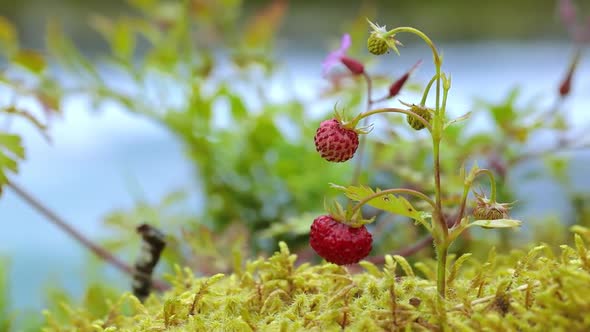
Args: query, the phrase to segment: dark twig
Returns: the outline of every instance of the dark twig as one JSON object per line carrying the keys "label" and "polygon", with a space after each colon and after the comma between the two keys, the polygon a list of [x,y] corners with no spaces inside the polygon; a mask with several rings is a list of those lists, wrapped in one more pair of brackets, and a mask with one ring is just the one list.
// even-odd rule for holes
{"label": "dark twig", "polygon": [[141,235],[143,240],[140,254],[135,264],[135,269],[133,277],[133,292],[135,296],[143,302],[148,297],[152,287],[152,273],[160,258],[161,254],[164,249],[166,244],[165,239],[165,235],[157,229],[147,224],[142,224],[137,228],[137,232]]}
{"label": "dark twig", "polygon": [[[11,181],[6,185],[13,190],[15,194],[25,201],[34,209],[44,216],[49,221],[73,238],[100,258],[102,259],[122,272],[132,276],[135,270],[129,265],[112,254],[103,247],[95,243],[65,221],[55,213],[45,206],[37,199],[27,192],[22,187]],[[154,287],[160,291],[168,290],[169,286],[165,282],[158,280],[154,282]]]}

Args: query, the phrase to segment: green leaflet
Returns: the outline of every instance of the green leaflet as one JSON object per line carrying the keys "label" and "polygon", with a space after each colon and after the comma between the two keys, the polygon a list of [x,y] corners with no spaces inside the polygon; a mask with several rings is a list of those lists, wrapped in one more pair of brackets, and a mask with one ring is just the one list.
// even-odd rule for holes
{"label": "green leaflet", "polygon": [[[391,213],[405,216],[413,219],[423,224],[427,224],[424,218],[424,214],[420,211],[416,210],[408,200],[401,196],[398,196],[391,194],[380,196],[370,200],[366,204],[372,207],[386,211]],[[332,187],[342,191],[349,199],[356,201],[360,201],[381,191],[379,188],[377,191],[365,186],[349,186],[347,187],[331,184]]]}
{"label": "green leaflet", "polygon": [[495,220],[477,220],[468,225],[471,226],[479,226],[483,228],[510,228],[519,227],[522,223],[522,221],[511,219],[499,219]]}
{"label": "green leaflet", "polygon": [[18,172],[18,168],[17,159],[24,159],[25,152],[20,137],[16,135],[4,133],[0,133],[0,194],[2,186],[8,183],[8,179],[5,171],[10,171],[14,173]]}

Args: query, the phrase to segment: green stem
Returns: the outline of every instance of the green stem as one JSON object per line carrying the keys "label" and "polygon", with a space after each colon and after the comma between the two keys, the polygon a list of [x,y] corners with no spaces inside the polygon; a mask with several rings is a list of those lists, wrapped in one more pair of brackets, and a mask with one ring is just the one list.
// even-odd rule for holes
{"label": "green stem", "polygon": [[351,126],[356,126],[360,120],[369,116],[380,113],[400,113],[413,116],[417,118],[428,130],[432,132],[432,128],[431,124],[422,117],[416,113],[410,110],[401,109],[397,108],[381,108],[383,109],[378,109],[366,112],[360,114],[352,121]]}
{"label": "green stem", "polygon": [[439,118],[444,119],[444,109],[441,111],[440,102],[441,78],[440,80],[440,66],[436,66],[436,77],[437,75],[436,84],[436,111],[437,113],[441,112],[441,113]]}
{"label": "green stem", "polygon": [[459,225],[463,217],[465,212],[467,199],[471,185],[466,183],[464,186],[464,188],[461,200],[461,204],[457,218],[454,222],[452,226],[453,228],[455,225]]}
{"label": "green stem", "polygon": [[424,40],[432,50],[433,54],[434,62],[435,66],[440,67],[441,63],[440,57],[434,43],[432,41],[428,36],[421,31],[415,28],[411,27],[398,27],[384,33],[383,37],[386,38],[394,35],[401,32],[405,32],[412,33],[418,36]]}
{"label": "green stem", "polygon": [[436,243],[437,259],[437,290],[439,294],[442,298],[445,298],[446,292],[446,269],[447,253],[448,249],[446,243]]}
{"label": "green stem", "polygon": [[481,169],[476,172],[476,176],[480,174],[484,174],[488,176],[490,183],[490,199],[492,202],[496,202],[496,185],[495,178],[493,172],[488,169]]}
{"label": "green stem", "polygon": [[464,188],[461,200],[461,204],[459,212],[457,218],[452,226],[459,224],[464,215],[466,207],[466,203],[470,188],[473,182],[477,176],[483,174],[487,175],[490,181],[490,198],[494,203],[496,200],[497,192],[495,178],[493,173],[488,169],[479,169],[474,175],[473,179],[465,182]]}
{"label": "green stem", "polygon": [[440,175],[441,171],[440,166],[440,143],[442,139],[443,124],[445,116],[445,109],[441,107],[440,101],[441,89],[441,70],[442,62],[435,45],[430,38],[421,31],[411,27],[399,27],[386,32],[383,37],[385,38],[393,36],[397,33],[404,32],[412,33],[423,39],[432,51],[434,64],[436,69],[436,73],[434,77],[436,78],[436,110],[432,127],[429,129],[432,136],[433,146],[435,193],[435,202],[436,206],[433,215],[433,222],[438,225],[433,225],[434,237],[438,255],[437,289],[441,298],[445,298],[446,272],[446,262],[448,246],[447,242],[448,236],[448,228],[443,214],[442,207]]}
{"label": "green stem", "polygon": [[429,82],[425,88],[420,104],[421,106],[425,106],[426,100],[432,85],[433,85],[434,81],[439,77],[436,75],[434,75]]}
{"label": "green stem", "polygon": [[407,194],[412,195],[421,199],[425,201],[429,204],[434,208],[436,208],[435,202],[429,197],[421,192],[412,189],[404,188],[392,188],[394,189],[389,189],[378,192],[365,198],[357,203],[352,209],[349,213],[353,214],[365,204],[370,201],[381,196],[391,194]]}
{"label": "green stem", "polygon": [[445,84],[443,84],[443,98],[442,102],[441,111],[443,122],[445,122],[446,105],[448,96],[448,92],[450,88],[450,86],[448,86]]}

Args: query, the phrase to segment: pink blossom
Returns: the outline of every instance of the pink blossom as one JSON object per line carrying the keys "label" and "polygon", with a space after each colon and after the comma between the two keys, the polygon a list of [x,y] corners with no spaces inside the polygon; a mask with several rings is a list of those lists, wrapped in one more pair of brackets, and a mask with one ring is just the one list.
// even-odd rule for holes
{"label": "pink blossom", "polygon": [[577,11],[575,6],[572,0],[559,0],[558,7],[559,15],[563,23],[568,30],[573,41],[580,43],[586,43],[590,42],[590,17],[585,24],[578,21],[577,16]]}
{"label": "pink blossom", "polygon": [[358,61],[346,56],[346,52],[351,45],[351,38],[349,34],[344,34],[341,40],[340,47],[337,49],[329,53],[322,63],[322,72],[323,76],[327,76],[328,72],[336,65],[340,63],[344,64],[353,74],[358,75],[364,73],[364,66]]}
{"label": "pink blossom", "polygon": [[559,3],[559,11],[560,17],[562,21],[567,27],[571,29],[572,27],[576,25],[576,10],[572,0],[560,0]]}

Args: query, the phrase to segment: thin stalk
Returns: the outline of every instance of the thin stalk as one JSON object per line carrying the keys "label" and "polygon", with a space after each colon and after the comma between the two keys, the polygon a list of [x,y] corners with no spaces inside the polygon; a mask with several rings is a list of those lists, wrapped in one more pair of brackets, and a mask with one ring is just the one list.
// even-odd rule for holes
{"label": "thin stalk", "polygon": [[383,36],[384,38],[395,35],[396,33],[405,32],[412,33],[422,38],[431,49],[433,54],[434,62],[435,66],[440,67],[441,61],[434,43],[432,41],[428,36],[421,31],[415,28],[411,27],[398,27],[386,32]]}
{"label": "thin stalk", "polygon": [[[120,271],[130,276],[134,276],[135,269],[109,252],[108,250],[86,237],[83,233],[76,229],[30,194],[14,182],[11,181],[6,185],[11,188],[15,194],[27,203],[34,209],[45,217],[49,221],[92,252],[97,256]],[[160,280],[153,280],[153,286],[160,291],[168,290],[169,286],[166,283]]]}
{"label": "thin stalk", "polygon": [[476,172],[476,176],[482,174],[484,174],[488,176],[490,183],[490,200],[494,202],[496,202],[496,185],[495,178],[493,172],[488,169],[481,169]]}
{"label": "thin stalk", "polygon": [[448,248],[446,243],[436,243],[437,259],[437,290],[439,294],[442,298],[445,298],[446,292],[446,268],[447,254]]}
{"label": "thin stalk", "polygon": [[404,32],[412,33],[423,39],[427,45],[431,48],[433,56],[433,60],[436,70],[435,79],[436,77],[436,110],[433,124],[429,129],[432,135],[434,167],[435,202],[436,206],[433,216],[433,222],[437,224],[433,229],[438,258],[437,287],[441,299],[445,297],[446,273],[446,262],[448,246],[448,227],[445,220],[442,209],[441,189],[440,178],[440,143],[442,139],[443,124],[445,116],[445,109],[440,105],[441,85],[441,68],[442,62],[435,45],[429,37],[420,30],[410,27],[398,27],[387,32],[382,36],[385,38],[393,36],[397,33]]}
{"label": "thin stalk", "polygon": [[417,118],[428,130],[432,132],[432,128],[431,124],[422,117],[416,113],[410,110],[401,109],[397,108],[381,108],[383,109],[378,109],[363,113],[358,116],[353,122],[356,123],[362,119],[367,117],[371,115],[382,113],[400,113],[413,116]]}
{"label": "thin stalk", "polygon": [[438,75],[434,75],[426,86],[420,103],[421,106],[425,106],[426,101],[430,90],[434,82],[434,81],[438,79]]}
{"label": "thin stalk", "polygon": [[466,205],[467,199],[469,193],[470,185],[466,184],[464,187],[463,194],[462,193],[461,203],[457,217],[454,222],[452,226],[453,227],[456,225],[460,224],[461,221],[464,215],[466,209]]}
{"label": "thin stalk", "polygon": [[465,183],[463,192],[461,200],[461,203],[458,215],[453,225],[453,226],[459,224],[464,215],[466,207],[467,198],[471,187],[473,182],[477,176],[483,174],[488,176],[490,183],[490,199],[495,202],[496,201],[497,193],[495,178],[493,172],[488,169],[479,169],[475,174],[473,180]]}

